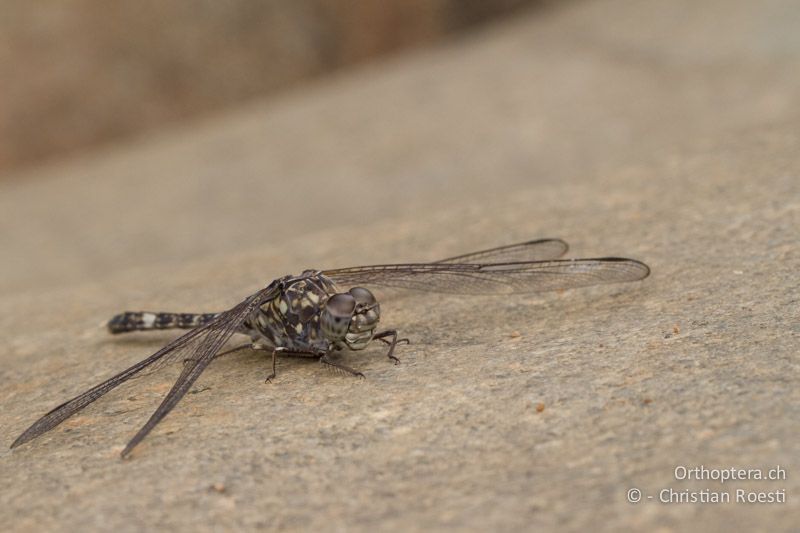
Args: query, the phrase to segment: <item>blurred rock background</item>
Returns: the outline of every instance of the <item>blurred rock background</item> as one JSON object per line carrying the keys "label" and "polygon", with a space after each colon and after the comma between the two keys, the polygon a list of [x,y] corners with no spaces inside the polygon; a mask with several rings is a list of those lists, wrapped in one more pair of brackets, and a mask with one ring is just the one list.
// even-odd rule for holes
{"label": "blurred rock background", "polygon": [[[800,246],[800,4],[795,0],[584,0],[525,10],[525,2],[228,2],[108,3],[67,1],[0,2],[2,150],[19,155],[25,143],[51,143],[6,161],[8,179],[0,180],[0,436],[0,532],[15,531],[493,531],[796,532],[800,506],[800,368],[797,357],[800,340]],[[161,348],[175,332],[111,337],[103,324],[120,310],[214,311],[228,308],[276,277],[308,268],[428,260],[548,235],[565,238],[573,256],[623,255],[646,261],[653,274],[641,283],[506,299],[397,294],[382,298],[383,323],[409,336],[399,365],[390,365],[381,346],[341,357],[368,377],[366,381],[331,375],[309,361],[281,359],[276,383],[264,384],[268,363],[261,354],[243,352],[220,358],[129,461],[118,461],[119,451],[167,392],[180,364],[123,386],[38,440],[9,451],[13,438],[55,405]],[[674,504],[657,500],[665,490],[786,491],[786,504]],[[677,466],[717,468],[784,468],[786,480],[726,483],[676,479]],[[633,486],[649,498],[636,505],[625,497]],[[371,58],[368,65],[324,73]],[[456,36],[454,30],[494,19]]]}
{"label": "blurred rock background", "polygon": [[540,0],[301,0],[288,2],[276,0],[235,0],[225,1],[173,0],[129,2],[98,0],[6,0],[0,4],[0,106],[0,178],[11,170],[108,142],[151,132],[161,125],[210,112],[273,92],[337,69],[401,49],[424,46],[460,30],[530,5],[545,3]]}

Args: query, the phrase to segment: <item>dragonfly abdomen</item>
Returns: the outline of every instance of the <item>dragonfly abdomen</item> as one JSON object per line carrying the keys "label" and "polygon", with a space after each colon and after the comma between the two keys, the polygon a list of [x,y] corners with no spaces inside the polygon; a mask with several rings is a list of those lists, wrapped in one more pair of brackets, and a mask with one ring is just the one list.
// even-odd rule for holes
{"label": "dragonfly abdomen", "polygon": [[217,317],[220,313],[181,313],[149,312],[144,311],[140,312],[125,312],[114,316],[107,324],[110,333],[122,333],[127,332],[166,329],[190,329],[205,325]]}

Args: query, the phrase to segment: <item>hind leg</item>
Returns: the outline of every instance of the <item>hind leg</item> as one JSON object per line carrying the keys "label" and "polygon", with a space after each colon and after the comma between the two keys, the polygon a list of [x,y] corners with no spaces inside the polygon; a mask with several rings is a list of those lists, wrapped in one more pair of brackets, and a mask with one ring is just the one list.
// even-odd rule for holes
{"label": "hind leg", "polygon": [[309,358],[320,358],[326,356],[327,352],[322,350],[306,349],[291,349],[283,347],[277,347],[272,350],[272,373],[266,378],[265,383],[271,382],[276,376],[276,365],[277,355],[280,354],[290,356]]}
{"label": "hind leg", "polygon": [[[232,348],[223,352],[217,354],[212,358],[214,359],[245,349],[251,349],[255,351],[264,351],[270,348],[262,344],[256,343],[245,343],[238,346]],[[185,358],[182,363],[186,363],[190,361],[195,361],[195,358]]]}
{"label": "hind leg", "polygon": [[343,364],[337,362],[330,359],[327,354],[325,354],[319,358],[320,363],[334,369],[347,373],[356,377],[365,378],[364,374]]}

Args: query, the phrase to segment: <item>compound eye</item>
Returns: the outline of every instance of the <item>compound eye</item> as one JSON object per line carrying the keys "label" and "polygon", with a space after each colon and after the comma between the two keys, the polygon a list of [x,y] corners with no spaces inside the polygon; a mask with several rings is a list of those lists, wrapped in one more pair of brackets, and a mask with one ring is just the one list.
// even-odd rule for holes
{"label": "compound eye", "polygon": [[325,308],[334,319],[344,318],[350,319],[355,309],[356,301],[352,295],[348,293],[340,293],[332,296],[328,299],[325,305]]}
{"label": "compound eye", "polygon": [[352,295],[357,303],[363,306],[369,306],[375,304],[376,300],[373,294],[368,289],[360,287],[354,287],[349,290],[349,294]]}

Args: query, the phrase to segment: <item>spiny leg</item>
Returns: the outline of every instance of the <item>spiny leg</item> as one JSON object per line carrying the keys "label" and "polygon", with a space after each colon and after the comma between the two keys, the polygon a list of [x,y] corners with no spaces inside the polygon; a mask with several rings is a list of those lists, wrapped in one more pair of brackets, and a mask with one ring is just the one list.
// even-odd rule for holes
{"label": "spiny leg", "polygon": [[[216,359],[223,356],[245,349],[260,350],[265,350],[269,348],[264,345],[256,343],[250,343],[248,342],[232,348],[223,352],[216,354],[213,359]],[[190,361],[195,361],[195,358],[186,358],[182,360],[184,364]]]}
{"label": "spiny leg", "polygon": [[353,369],[341,363],[336,362],[330,359],[327,353],[319,358],[320,363],[332,368],[345,372],[357,377],[365,378],[364,374],[361,372]]}
{"label": "spiny leg", "polygon": [[[373,335],[373,340],[378,340],[385,343],[389,346],[389,350],[387,354],[387,357],[395,362],[395,364],[399,364],[400,360],[393,355],[396,346],[401,343],[409,344],[410,342],[408,338],[397,339],[398,332],[395,330],[387,330]],[[391,341],[386,339],[385,337],[391,337]]]}
{"label": "spiny leg", "polygon": [[325,351],[310,349],[306,350],[298,349],[291,349],[283,347],[275,347],[272,352],[272,373],[266,378],[265,383],[270,383],[276,376],[276,366],[277,354],[279,354],[290,356],[313,358],[318,358],[323,356],[327,353]]}

